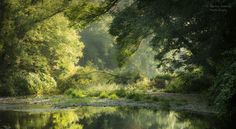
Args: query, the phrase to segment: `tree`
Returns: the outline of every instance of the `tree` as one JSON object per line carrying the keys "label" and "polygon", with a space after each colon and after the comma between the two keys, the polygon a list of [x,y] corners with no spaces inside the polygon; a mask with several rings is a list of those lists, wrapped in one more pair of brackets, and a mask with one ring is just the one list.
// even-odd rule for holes
{"label": "tree", "polygon": [[203,0],[190,1],[184,0],[179,1],[165,0],[152,0],[146,1],[142,0],[138,0],[129,7],[117,14],[111,26],[110,33],[115,36],[117,36],[118,47],[120,51],[119,61],[122,63],[127,56],[131,56],[137,49],[143,39],[151,35],[154,35],[151,43],[158,54],[156,58],[161,60],[164,55],[171,50],[175,49],[179,49],[183,47],[191,52],[192,54],[190,62],[198,65],[203,65],[209,72],[214,73],[217,65],[214,64],[220,63],[221,55],[225,50],[232,50],[235,46],[235,40],[233,37],[233,31],[235,28],[234,22],[235,2],[229,0],[222,4],[231,6],[223,12],[217,12],[211,11],[210,5],[213,4]]}
{"label": "tree", "polygon": [[[194,71],[193,66],[202,68],[203,75],[202,79],[208,79],[204,82],[209,82],[208,87],[214,85],[211,92],[212,100],[216,108],[220,111],[223,109],[227,110],[225,114],[231,116],[235,113],[235,106],[232,102],[235,98],[235,89],[234,85],[235,81],[235,76],[232,72],[235,67],[235,56],[236,44],[235,33],[236,27],[235,25],[236,1],[234,0],[214,1],[196,0],[137,0],[130,6],[117,14],[111,26],[110,32],[113,36],[117,36],[117,46],[119,49],[119,59],[121,66],[126,61],[127,57],[131,56],[138,48],[142,40],[150,35],[154,37],[150,43],[157,52],[156,58],[160,63],[159,67],[165,66],[166,62],[166,54],[174,50],[174,55],[179,54],[181,49],[186,49],[191,54],[184,64],[188,66],[186,71]],[[190,75],[183,83],[184,83],[194,80]],[[183,66],[181,65],[174,65],[179,67]],[[173,64],[177,64],[180,62],[176,62]]]}
{"label": "tree", "polygon": [[1,9],[0,10],[0,25],[1,29],[0,36],[0,89],[1,95],[15,95],[36,94],[49,93],[55,91],[57,84],[69,77],[77,70],[76,65],[82,55],[83,45],[79,38],[75,29],[76,28],[84,26],[88,21],[92,21],[102,14],[108,12],[118,0],[94,1],[90,1],[80,0],[82,1],[74,0],[67,1],[63,0],[56,0],[58,1],[50,0],[45,1],[43,0],[4,0],[0,2]]}

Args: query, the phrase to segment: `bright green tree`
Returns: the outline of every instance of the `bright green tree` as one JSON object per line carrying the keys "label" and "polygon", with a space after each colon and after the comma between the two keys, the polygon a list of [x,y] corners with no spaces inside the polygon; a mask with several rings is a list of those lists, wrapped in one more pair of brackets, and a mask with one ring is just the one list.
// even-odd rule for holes
{"label": "bright green tree", "polygon": [[109,11],[109,10],[118,0],[92,1],[80,0],[82,1],[72,0],[68,1],[62,0],[15,0],[2,0],[0,3],[1,8],[0,11],[0,28],[1,26],[0,38],[0,95],[14,95],[37,94],[50,93],[58,90],[57,86],[76,71],[77,67],[76,65],[82,55],[83,44],[79,39],[76,29],[80,28],[84,26],[88,23],[97,19],[97,17]]}

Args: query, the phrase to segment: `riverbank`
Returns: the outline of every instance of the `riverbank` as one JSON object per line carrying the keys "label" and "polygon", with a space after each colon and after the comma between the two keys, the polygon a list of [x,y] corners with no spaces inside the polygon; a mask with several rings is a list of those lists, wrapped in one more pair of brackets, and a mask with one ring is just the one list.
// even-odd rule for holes
{"label": "riverbank", "polygon": [[[203,96],[202,96],[198,94],[189,94],[167,93],[159,93],[161,92],[155,93],[153,92],[148,94],[151,96],[155,96],[158,98],[157,101],[136,101],[134,100],[121,98],[116,100],[108,99],[103,99],[94,97],[82,98],[74,98],[67,96],[62,95],[48,96],[28,96],[14,97],[0,98],[0,110],[13,110],[15,109],[20,110],[20,109],[24,110],[24,108],[30,109],[30,107],[39,109],[43,107],[43,109],[48,110],[49,107],[51,109],[49,110],[54,110],[71,108],[75,108],[84,106],[105,107],[119,106],[122,107],[138,107],[145,108],[160,109],[164,109],[168,110],[169,109],[174,110],[187,111],[199,113],[216,113],[212,108],[208,106],[206,101]],[[35,106],[37,105],[42,105],[40,106]]]}

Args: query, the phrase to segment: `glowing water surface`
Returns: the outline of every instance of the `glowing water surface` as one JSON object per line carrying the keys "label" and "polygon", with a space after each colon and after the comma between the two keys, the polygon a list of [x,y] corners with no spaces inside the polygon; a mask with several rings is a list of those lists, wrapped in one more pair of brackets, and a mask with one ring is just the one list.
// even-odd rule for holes
{"label": "glowing water surface", "polygon": [[17,109],[13,111],[11,110],[6,110],[6,108],[3,110],[0,109],[0,129],[63,129],[222,129],[216,124],[219,124],[213,116],[207,115],[202,115],[191,113],[161,110],[160,109],[156,110],[152,109],[123,107],[80,107],[75,109],[55,110],[56,111],[48,110],[28,110],[30,109],[23,110]]}

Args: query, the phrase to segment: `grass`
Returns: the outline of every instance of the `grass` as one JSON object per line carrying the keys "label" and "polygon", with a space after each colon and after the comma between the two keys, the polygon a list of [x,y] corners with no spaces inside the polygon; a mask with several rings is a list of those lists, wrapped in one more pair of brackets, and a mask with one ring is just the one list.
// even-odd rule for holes
{"label": "grass", "polygon": [[90,90],[84,91],[86,90],[74,89],[70,89],[65,92],[65,94],[73,98],[77,98],[94,97],[103,99],[106,98],[113,100],[118,100],[119,98],[123,98],[132,100],[137,101],[144,101],[155,102],[159,101],[159,98],[155,96],[151,96],[144,93],[144,91],[135,90],[131,90],[122,88],[114,90],[109,90],[109,88],[107,89],[102,91],[100,90],[97,91],[89,89]]}
{"label": "grass", "polygon": [[114,93],[110,95],[109,98],[113,100],[116,100],[120,98],[115,94]]}
{"label": "grass", "polygon": [[170,106],[169,102],[170,102],[177,105],[182,105],[187,103],[183,101],[178,99],[169,100],[171,99],[167,97],[165,98],[161,97],[161,99],[159,96],[151,95],[146,93],[146,90],[135,89],[132,87],[125,87],[120,85],[112,84],[99,84],[95,86],[90,86],[86,88],[78,89],[70,89],[65,92],[65,94],[73,98],[82,98],[99,99],[103,99],[118,100],[122,98],[125,99],[142,102],[146,102],[155,103],[157,102],[164,106],[166,108]]}
{"label": "grass", "polygon": [[99,98],[108,98],[109,96],[110,95],[106,92],[104,91],[100,93]]}
{"label": "grass", "polygon": [[75,89],[70,89],[66,91],[65,94],[72,97],[73,98],[82,98],[86,97],[85,93],[83,91]]}
{"label": "grass", "polygon": [[94,96],[98,97],[99,96],[101,92],[112,93],[117,90],[119,90],[122,86],[123,88],[123,86],[115,84],[95,84],[97,85],[92,85],[79,90],[85,91],[88,96]]}
{"label": "grass", "polygon": [[103,92],[100,93],[99,98],[110,98],[108,99],[116,100],[120,98],[115,94],[117,93],[108,93],[103,91]]}

